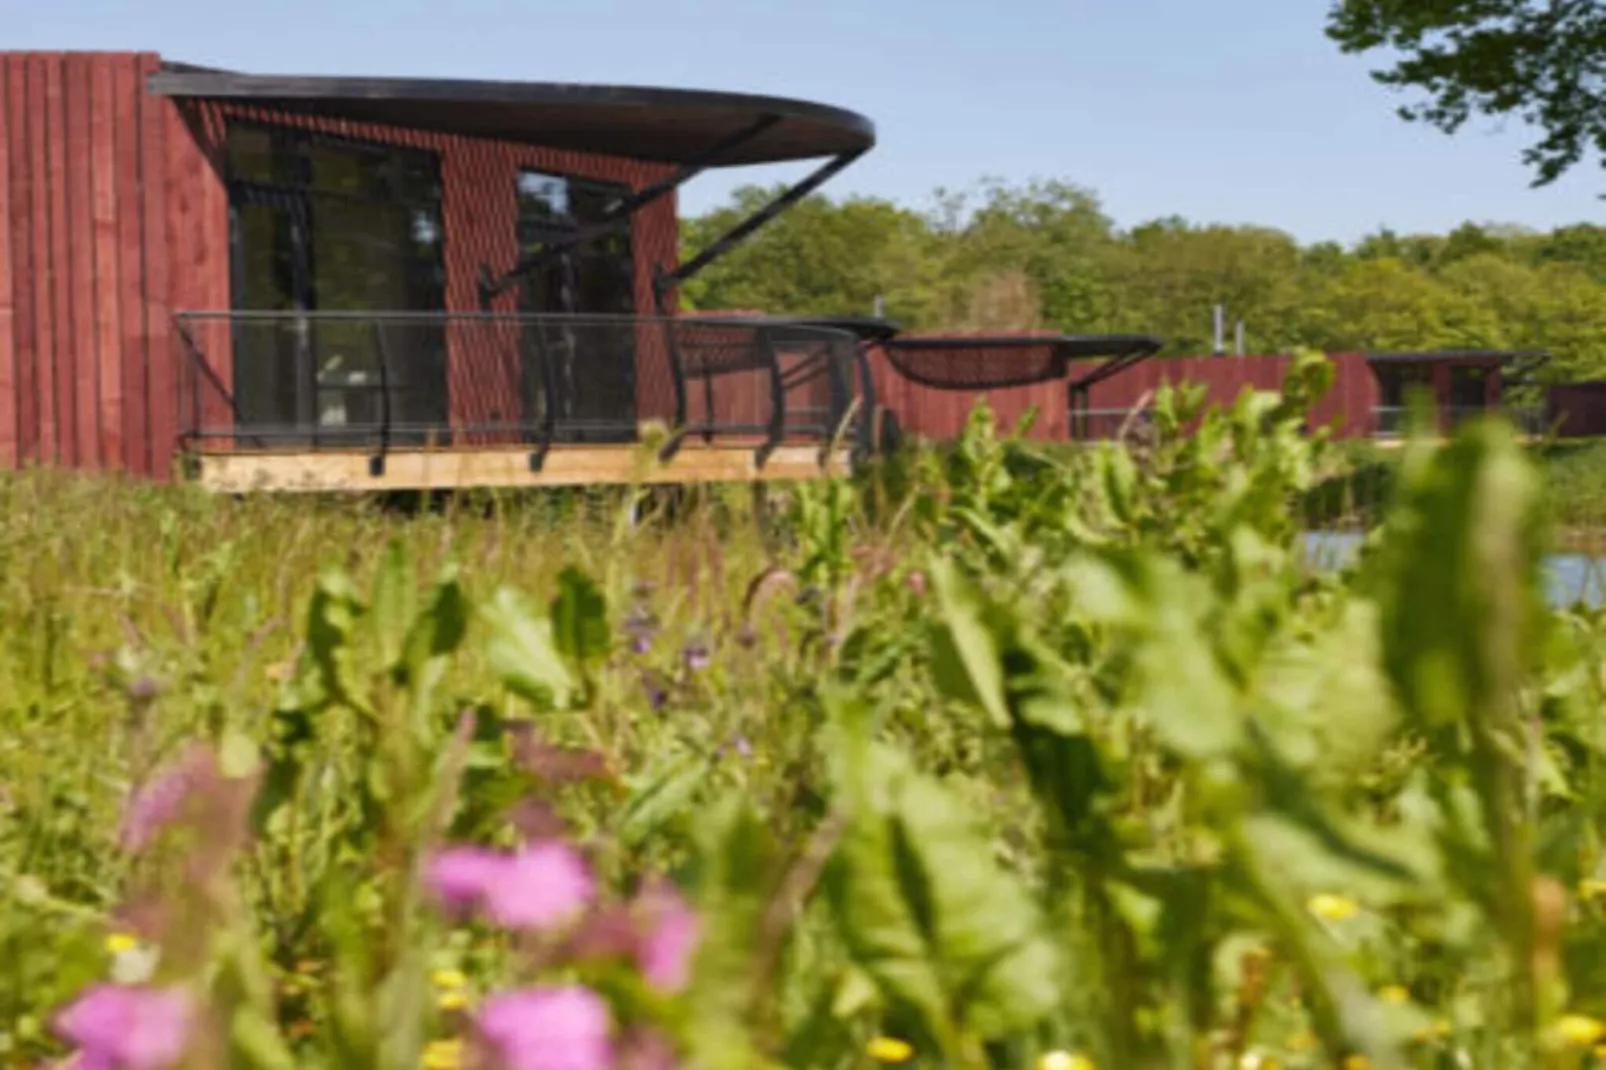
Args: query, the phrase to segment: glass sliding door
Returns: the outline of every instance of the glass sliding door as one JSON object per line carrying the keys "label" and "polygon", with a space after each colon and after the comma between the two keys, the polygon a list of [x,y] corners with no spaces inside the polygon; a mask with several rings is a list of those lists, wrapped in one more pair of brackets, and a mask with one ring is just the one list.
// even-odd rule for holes
{"label": "glass sliding door", "polygon": [[559,441],[621,442],[634,440],[636,432],[635,367],[635,325],[626,318],[635,313],[634,263],[628,216],[607,233],[570,248],[564,248],[579,228],[599,223],[614,203],[631,195],[629,187],[526,170],[518,178],[518,237],[522,254],[533,259],[520,286],[520,307],[524,312],[576,314],[585,318],[534,321],[524,329],[522,380],[527,429],[532,436],[546,434],[547,421]]}
{"label": "glass sliding door", "polygon": [[[433,154],[399,147],[351,142],[286,128],[233,124],[228,129],[228,176],[233,227],[234,307],[243,312],[273,312],[275,316],[242,316],[235,332],[234,361],[235,400],[242,437],[255,430],[284,443],[357,446],[375,441],[386,430],[397,445],[444,435],[448,420],[445,331],[443,322],[385,314],[445,311],[439,165]],[[313,312],[374,315],[301,316]]]}

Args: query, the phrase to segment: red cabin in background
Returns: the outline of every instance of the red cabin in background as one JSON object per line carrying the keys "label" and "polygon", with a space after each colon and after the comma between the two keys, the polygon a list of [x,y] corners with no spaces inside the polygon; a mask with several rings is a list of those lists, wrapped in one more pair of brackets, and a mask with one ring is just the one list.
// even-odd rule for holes
{"label": "red cabin in background", "polygon": [[[1336,365],[1333,386],[1312,412],[1311,425],[1330,426],[1342,438],[1388,438],[1401,434],[1412,387],[1428,392],[1445,428],[1473,414],[1500,410],[1515,418],[1528,432],[1539,433],[1545,421],[1544,408],[1516,409],[1503,403],[1504,386],[1526,374],[1542,357],[1538,355],[1490,351],[1451,351],[1419,353],[1334,353],[1327,356]],[[1012,425],[1034,407],[1038,415],[1030,437],[1045,440],[1113,437],[1162,384],[1203,384],[1209,405],[1231,406],[1246,390],[1279,390],[1291,359],[1287,354],[1156,358],[1136,362],[1078,392],[1077,380],[1094,375],[1099,366],[1091,362],[1071,368],[1067,382],[1046,382],[985,392],[1003,427]],[[898,374],[881,351],[873,359],[878,401],[897,414],[905,433],[937,440],[952,438],[962,428],[977,394],[930,390]]]}
{"label": "red cabin in background", "polygon": [[[1009,424],[1035,405],[1039,438],[1097,438],[1114,434],[1160,382],[1202,382],[1217,405],[1282,383],[1287,357],[1150,358],[1164,342],[1151,336],[919,336],[880,320],[779,318],[747,313],[676,315],[679,285],[874,146],[874,126],[858,114],[806,101],[684,90],[465,81],[248,75],[165,62],[153,53],[0,53],[0,468],[39,463],[167,478],[179,460],[213,489],[383,489],[810,477],[864,455],[889,417],[917,437],[954,436],[982,393]],[[1502,405],[1503,387],[1538,358],[1503,352],[1334,355],[1338,382],[1313,418],[1349,436],[1394,435],[1412,383],[1430,389],[1446,422]],[[701,252],[679,261],[675,190],[707,168],[819,158],[826,162]],[[650,472],[636,471],[645,424],[670,429]],[[1568,430],[1597,426],[1575,398]]]}
{"label": "red cabin in background", "polygon": [[[691,479],[798,475],[820,471],[817,446],[846,407],[856,356],[850,336],[789,327],[786,368],[770,324],[678,325],[675,290],[687,277],[874,146],[874,126],[856,113],[805,101],[687,90],[468,81],[246,75],[166,62],[153,53],[0,53],[0,466],[42,463],[166,478],[180,451],[221,473],[215,485],[234,488],[249,471],[275,486],[298,474],[329,488],[577,483],[622,478],[644,421],[689,429],[663,454],[667,465],[684,442],[700,450],[680,465]],[[826,157],[826,164],[687,264],[679,264],[675,190],[704,169]]]}

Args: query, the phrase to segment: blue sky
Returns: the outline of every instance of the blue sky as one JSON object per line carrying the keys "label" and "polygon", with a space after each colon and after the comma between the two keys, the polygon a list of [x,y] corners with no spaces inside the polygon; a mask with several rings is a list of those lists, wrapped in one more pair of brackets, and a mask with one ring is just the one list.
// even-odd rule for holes
{"label": "blue sky", "polygon": [[[269,5],[220,4],[217,0],[0,0],[8,49],[153,49],[172,59],[262,73],[409,75],[662,85],[798,96],[858,110],[877,123],[878,148],[826,188],[836,194],[865,192],[920,206],[936,187],[966,188],[983,177],[1063,179],[1093,189],[1121,226],[1172,213],[1200,221],[1278,226],[1305,240],[1352,241],[1382,225],[1407,232],[1447,229],[1465,220],[1544,226],[1602,218],[1606,175],[1588,164],[1549,189],[1533,190],[1518,156],[1530,132],[1479,121],[1454,138],[1397,120],[1398,96],[1369,80],[1365,59],[1341,56],[1321,32],[1327,0],[811,0],[564,0],[281,0]],[[797,167],[746,169],[702,176],[683,193],[684,210],[695,212],[721,200],[735,184],[796,175]]]}

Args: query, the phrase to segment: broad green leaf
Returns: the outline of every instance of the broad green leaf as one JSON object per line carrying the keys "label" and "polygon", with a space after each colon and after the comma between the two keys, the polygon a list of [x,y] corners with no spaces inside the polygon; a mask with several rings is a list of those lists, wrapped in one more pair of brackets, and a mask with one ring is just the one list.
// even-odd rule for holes
{"label": "broad green leaf", "polygon": [[608,653],[611,641],[606,600],[599,586],[588,574],[570,565],[559,576],[559,592],[552,602],[550,614],[558,651],[572,660],[583,663],[603,657]]}
{"label": "broad green leaf", "polygon": [[1057,1003],[1059,974],[1054,947],[1045,934],[1036,904],[1020,880],[994,862],[987,840],[973,827],[971,810],[931,780],[915,772],[895,750],[873,745],[861,784],[840,786],[855,809],[827,874],[826,889],[851,954],[892,1002],[918,1014],[935,1040],[949,1046],[961,1026],[984,1036],[999,1036],[1039,1021]]}
{"label": "broad green leaf", "polygon": [[280,699],[280,709],[316,713],[332,705],[342,704],[366,713],[370,708],[369,701],[353,667],[352,636],[363,611],[348,577],[336,569],[321,574],[309,605],[303,653],[292,676],[286,680]]}
{"label": "broad green leaf", "polygon": [[469,603],[454,570],[448,570],[437,583],[428,604],[412,622],[406,636],[402,654],[403,677],[411,693],[415,723],[420,726],[428,724],[434,712],[435,693],[448,668],[451,656],[457,651],[466,636],[470,612]]}
{"label": "broad green leaf", "polygon": [[703,757],[687,757],[671,763],[664,770],[652,776],[633,793],[618,820],[618,835],[624,846],[636,846],[644,843],[664,826],[685,816],[691,810],[691,803],[706,779],[709,762]]}
{"label": "broad green leaf", "polygon": [[503,587],[478,609],[488,636],[483,650],[508,689],[534,704],[561,708],[568,705],[576,686],[556,647],[550,619],[536,611],[527,598],[514,589]]}
{"label": "broad green leaf", "polygon": [[713,806],[697,824],[697,876],[691,897],[707,926],[694,960],[693,979],[696,1002],[704,1013],[735,1015],[751,1000],[750,983],[761,920],[770,903],[773,886],[779,878],[780,853],[771,832],[744,797],[728,796]]}
{"label": "broad green leaf", "polygon": [[941,616],[932,628],[932,656],[933,670],[939,689],[952,698],[977,705],[990,716],[997,728],[1008,728],[1009,716],[1004,699],[1003,678],[996,638],[987,623],[979,597],[969,583],[949,562],[939,559],[932,563],[930,573]]}
{"label": "broad green leaf", "polygon": [[1475,704],[1499,699],[1517,685],[1516,675],[1536,654],[1542,613],[1538,567],[1536,480],[1509,431],[1494,423],[1478,423],[1465,428],[1449,446],[1429,454],[1414,454],[1406,469],[1400,505],[1390,518],[1384,544],[1379,596],[1386,667],[1407,711],[1425,727],[1461,721]]}
{"label": "broad green leaf", "polygon": [[393,538],[388,542],[375,577],[371,615],[380,646],[380,655],[386,668],[399,665],[403,651],[404,638],[414,618],[416,601],[416,583],[405,548],[399,539]]}

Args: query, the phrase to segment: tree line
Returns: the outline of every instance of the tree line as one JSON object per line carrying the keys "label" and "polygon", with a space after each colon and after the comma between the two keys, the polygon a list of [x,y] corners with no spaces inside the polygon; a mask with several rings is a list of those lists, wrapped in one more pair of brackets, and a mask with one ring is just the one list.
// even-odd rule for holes
{"label": "tree line", "polygon": [[[1113,224],[1093,192],[1063,181],[1023,183],[985,182],[965,193],[938,191],[933,208],[918,210],[876,197],[809,197],[687,285],[681,303],[691,309],[737,308],[792,315],[869,315],[880,298],[885,315],[909,329],[997,330],[1048,329],[1077,333],[1136,332],[1164,336],[1169,354],[1209,353],[1213,342],[1213,308],[1224,305],[1229,325],[1243,320],[1246,352],[1281,352],[1303,345],[1328,351],[1487,348],[1549,351],[1553,358],[1543,375],[1552,382],[1606,376],[1606,227],[1583,223],[1542,233],[1517,227],[1466,224],[1445,235],[1403,235],[1381,230],[1348,247],[1329,242],[1302,244],[1286,233],[1266,227],[1194,224],[1174,216],[1123,229]],[[695,251],[778,191],[747,186],[717,208],[682,223],[683,243]]]}

